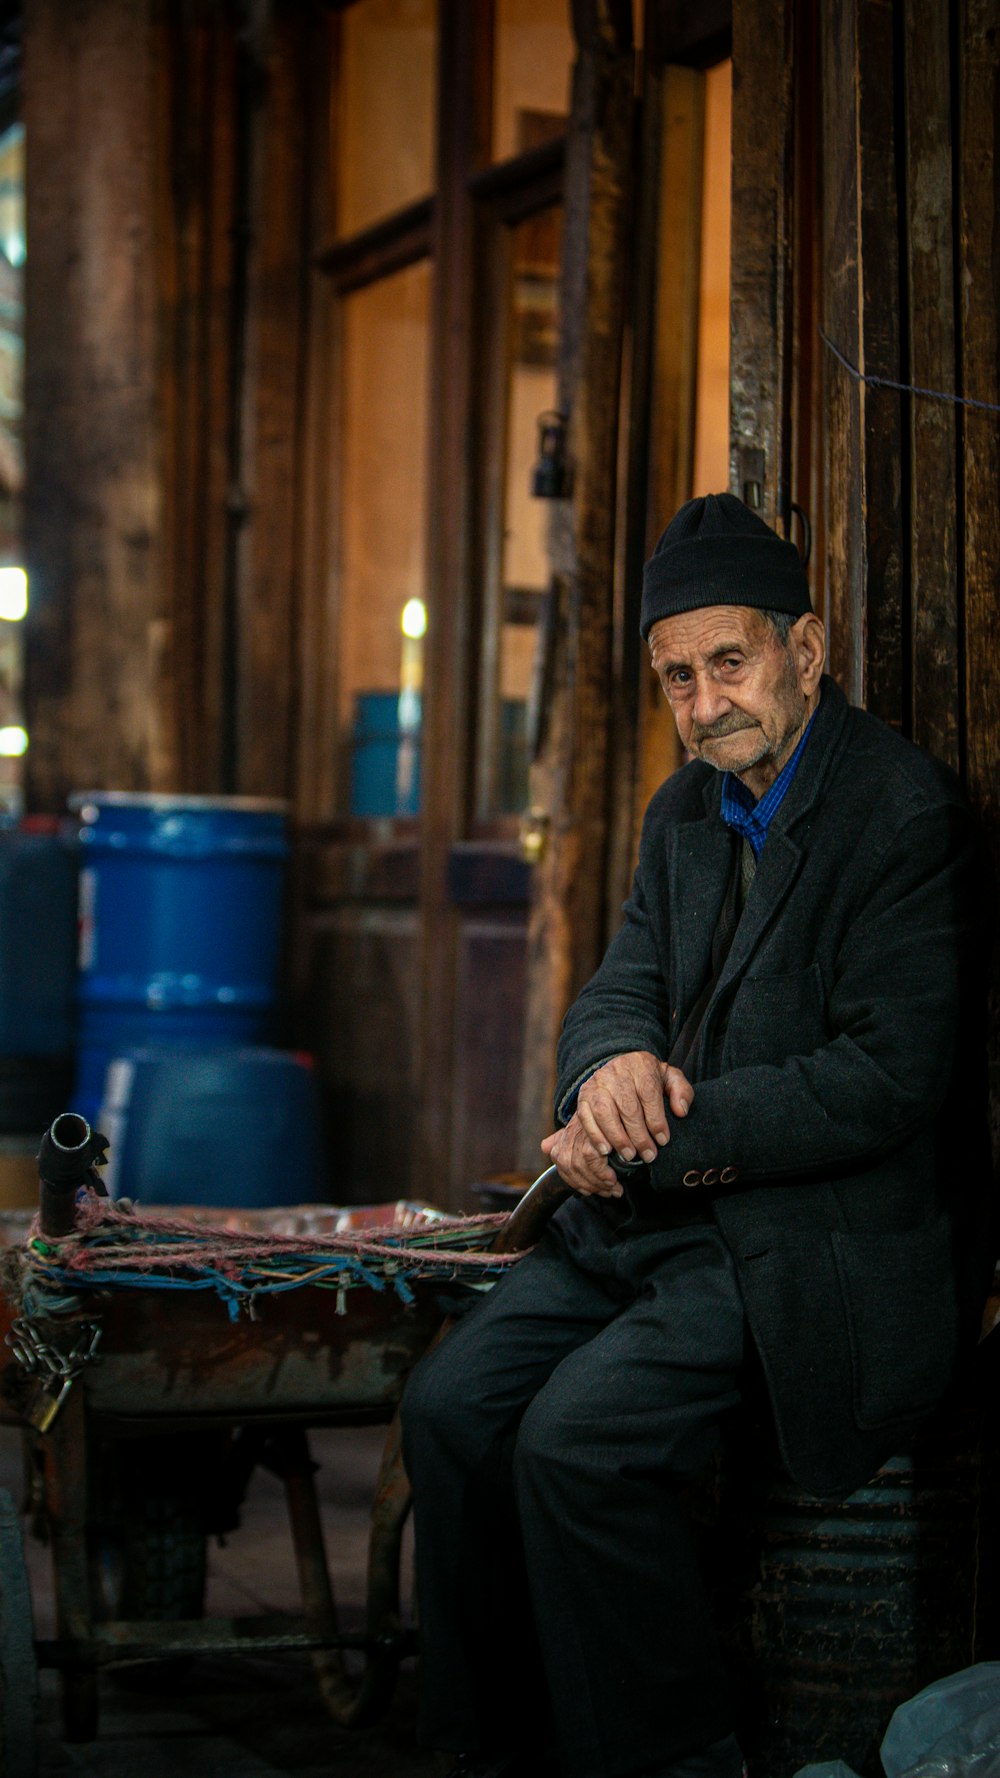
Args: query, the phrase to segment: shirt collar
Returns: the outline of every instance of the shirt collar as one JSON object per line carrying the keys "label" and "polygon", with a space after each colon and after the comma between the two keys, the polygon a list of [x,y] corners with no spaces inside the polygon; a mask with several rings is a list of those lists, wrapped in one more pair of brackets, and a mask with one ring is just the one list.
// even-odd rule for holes
{"label": "shirt collar", "polygon": [[772,821],[790,787],[799,765],[817,714],[815,710],[798,744],[778,776],[760,800],[756,801],[741,780],[730,771],[724,773],[721,797],[721,814],[724,821],[736,832],[749,840],[756,858],[760,856]]}

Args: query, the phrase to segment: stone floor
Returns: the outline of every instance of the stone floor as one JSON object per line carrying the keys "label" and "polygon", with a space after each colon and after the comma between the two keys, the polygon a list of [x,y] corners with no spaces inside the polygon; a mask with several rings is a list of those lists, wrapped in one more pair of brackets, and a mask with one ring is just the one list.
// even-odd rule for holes
{"label": "stone floor", "polygon": [[[100,1737],[92,1743],[72,1745],[62,1740],[57,1677],[52,1671],[40,1674],[39,1778],[281,1778],[429,1778],[441,1765],[415,1746],[415,1675],[412,1662],[404,1663],[392,1708],[381,1725],[365,1731],[344,1731],[326,1715],[306,1656],[194,1659],[164,1686],[150,1687],[138,1675],[102,1677]],[[283,1493],[279,1482],[262,1470],[253,1477],[240,1528],[222,1546],[210,1545],[206,1611],[221,1615],[297,1610],[299,1602]],[[312,1436],[330,1565],[343,1628],[361,1628],[368,1515],[383,1437],[380,1428],[320,1431]],[[37,1637],[54,1635],[49,1552],[26,1535],[25,1543]],[[22,1487],[20,1434],[0,1426],[0,1484],[19,1500]],[[404,1551],[404,1575],[412,1574],[412,1556]]]}

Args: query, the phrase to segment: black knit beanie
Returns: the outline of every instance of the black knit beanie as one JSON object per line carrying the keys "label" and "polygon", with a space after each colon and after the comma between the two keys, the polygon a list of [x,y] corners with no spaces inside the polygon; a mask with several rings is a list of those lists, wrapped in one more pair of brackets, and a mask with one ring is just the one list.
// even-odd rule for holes
{"label": "black knit beanie", "polygon": [[682,507],[664,531],[644,569],[640,630],[645,640],[656,621],[690,610],[715,605],[734,605],[785,612],[798,618],[811,610],[808,582],[799,552],[737,498],[726,492],[690,500]]}

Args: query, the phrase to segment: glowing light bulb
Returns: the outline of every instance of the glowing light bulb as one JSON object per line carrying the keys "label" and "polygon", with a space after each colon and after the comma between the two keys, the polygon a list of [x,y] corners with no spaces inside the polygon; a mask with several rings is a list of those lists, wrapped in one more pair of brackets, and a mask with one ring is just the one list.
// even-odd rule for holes
{"label": "glowing light bulb", "polygon": [[424,636],[427,628],[427,614],[426,607],[423,601],[417,598],[412,598],[404,606],[401,617],[401,628],[404,635],[412,639],[418,639]]}
{"label": "glowing light bulb", "polygon": [[19,757],[26,752],[28,745],[28,734],[24,728],[16,725],[0,727],[0,757],[10,758]]}
{"label": "glowing light bulb", "polygon": [[11,621],[19,621],[25,617],[28,606],[28,582],[25,570],[21,566],[8,565],[0,567],[0,619]]}

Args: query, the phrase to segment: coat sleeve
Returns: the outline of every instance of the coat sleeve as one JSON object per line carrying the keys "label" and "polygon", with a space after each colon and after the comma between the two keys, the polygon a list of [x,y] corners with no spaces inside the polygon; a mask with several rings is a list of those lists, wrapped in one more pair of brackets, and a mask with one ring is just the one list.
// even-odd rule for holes
{"label": "coat sleeve", "polygon": [[[954,1068],[960,1023],[971,996],[971,974],[976,966],[978,857],[970,817],[960,805],[947,804],[916,814],[896,832],[884,851],[858,917],[846,928],[825,1002],[826,1040],[808,1050],[756,1065],[735,1066],[697,1084],[688,1118],[671,1120],[671,1140],[649,1169],[653,1186],[664,1190],[681,1184],[687,1172],[733,1169],[741,1184],[834,1176],[863,1170],[929,1128],[946,1095]],[[731,1032],[739,1013],[733,1006]]]}

